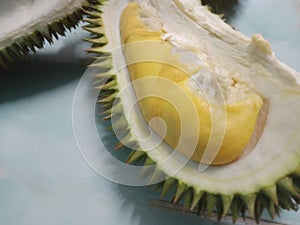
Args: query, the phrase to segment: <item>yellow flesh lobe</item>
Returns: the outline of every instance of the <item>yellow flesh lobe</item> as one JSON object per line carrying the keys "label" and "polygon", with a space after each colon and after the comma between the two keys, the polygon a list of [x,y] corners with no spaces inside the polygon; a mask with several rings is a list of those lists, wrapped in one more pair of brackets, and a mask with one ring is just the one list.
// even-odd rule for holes
{"label": "yellow flesh lobe", "polygon": [[[193,134],[193,127],[190,127],[188,137],[183,142],[185,148],[180,148],[177,150],[189,157],[189,138],[198,138],[197,144],[191,159],[197,162],[210,163],[201,160],[211,134],[212,124],[212,120],[211,109],[220,106],[209,104],[206,98],[194,94],[185,84],[190,78],[190,74],[195,72],[187,65],[181,62],[176,54],[171,52],[172,44],[168,41],[161,38],[165,33],[161,30],[157,31],[152,31],[141,19],[139,5],[136,3],[129,3],[122,13],[120,24],[120,29],[122,41],[124,45],[123,50],[132,82],[133,81],[139,80],[138,85],[134,85],[135,93],[138,97],[147,95],[147,93],[165,92],[164,96],[174,99],[183,109],[188,108],[189,102],[185,101],[184,97],[189,97],[196,111],[198,124],[190,123],[201,128],[198,137]],[[225,104],[226,118],[225,134],[221,129],[219,135],[224,137],[218,153],[212,163],[214,165],[220,165],[227,164],[237,159],[244,150],[252,136],[260,110],[263,104],[261,97],[254,93],[249,93],[244,98]],[[145,119],[149,122],[152,118],[159,117],[164,120],[167,129],[164,140],[175,150],[181,135],[181,123],[180,116],[173,104],[159,97],[151,96],[139,100],[139,105]],[[159,78],[166,78],[174,83],[181,88],[180,92],[177,88],[172,88],[172,85],[168,85]],[[161,134],[161,126],[153,123],[152,127],[155,132]],[[153,82],[144,81],[140,78],[148,78],[151,77]],[[185,96],[181,95],[184,91]]]}

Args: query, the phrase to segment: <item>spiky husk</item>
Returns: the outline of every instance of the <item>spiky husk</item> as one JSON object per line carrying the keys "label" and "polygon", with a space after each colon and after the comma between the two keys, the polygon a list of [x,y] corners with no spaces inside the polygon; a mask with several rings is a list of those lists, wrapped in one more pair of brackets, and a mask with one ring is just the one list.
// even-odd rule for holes
{"label": "spiky husk", "polygon": [[[276,215],[279,215],[282,209],[287,210],[297,210],[300,203],[300,163],[298,168],[286,176],[281,178],[277,182],[270,186],[261,187],[259,191],[249,194],[237,193],[230,195],[223,195],[210,192],[210,190],[203,190],[190,186],[183,182],[175,178],[165,176],[166,179],[157,185],[161,190],[161,196],[165,197],[167,193],[173,197],[169,200],[175,203],[183,202],[185,206],[184,209],[193,211],[197,210],[198,215],[211,216],[213,211],[217,218],[220,222],[224,216],[231,215],[234,224],[240,216],[244,218],[247,215],[254,218],[258,224],[265,209],[273,220]],[[95,75],[97,87],[100,91],[98,104],[103,109],[103,120],[111,119],[113,126],[119,137],[124,137],[115,145],[116,149],[122,148],[124,143],[127,147],[134,146],[131,148],[139,150],[132,150],[126,162],[132,164],[139,162],[146,166],[151,165],[156,165],[146,152],[142,150],[138,143],[132,136],[128,127],[128,124],[124,115],[121,101],[117,96],[119,88],[116,76],[112,71],[112,58],[110,53],[101,48],[109,42],[105,36],[105,29],[103,25],[101,7],[106,0],[99,0],[97,5],[87,12],[88,16],[85,20],[89,24],[83,28],[92,33],[92,37],[85,40],[93,44],[86,52],[93,53],[97,55],[97,62],[90,66],[97,67],[101,72]],[[143,171],[143,176],[145,177],[152,173],[152,179],[164,173],[157,166],[154,171]],[[173,193],[168,192],[173,191]]]}
{"label": "spiky husk", "polygon": [[212,12],[220,14],[221,13],[223,13],[229,10],[238,3],[238,0],[201,0],[201,3],[204,5],[209,5],[211,8]]}
{"label": "spiky husk", "polygon": [[50,24],[45,24],[46,28],[42,31],[37,30],[32,33],[24,34],[21,38],[16,39],[14,43],[1,49],[0,50],[0,68],[6,68],[14,63],[17,59],[26,55],[30,52],[34,52],[38,49],[43,48],[45,41],[51,44],[53,43],[54,38],[57,39],[61,36],[65,36],[67,30],[71,31],[72,28],[76,28],[78,24],[83,18],[86,11],[92,9],[97,2],[94,0],[87,0],[82,4],[82,8],[79,8],[75,11],[69,15],[67,15],[59,20],[55,21]]}

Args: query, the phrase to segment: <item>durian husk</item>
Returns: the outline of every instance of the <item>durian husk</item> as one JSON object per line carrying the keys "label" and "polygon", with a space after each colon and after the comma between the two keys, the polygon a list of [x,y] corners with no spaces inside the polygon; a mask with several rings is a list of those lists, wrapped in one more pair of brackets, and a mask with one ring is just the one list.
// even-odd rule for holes
{"label": "durian husk", "polygon": [[[274,184],[260,187],[258,191],[246,194],[240,193],[236,193],[228,195],[217,194],[206,190],[202,190],[189,185],[173,177],[164,176],[166,179],[156,185],[161,189],[161,197],[166,196],[170,191],[175,190],[170,200],[174,203],[178,203],[180,201],[184,201],[185,209],[197,210],[199,215],[209,216],[215,211],[219,222],[224,217],[230,213],[234,224],[240,216],[245,217],[245,215],[252,217],[259,223],[263,212],[266,210],[272,219],[283,210],[297,210],[300,203],[300,161],[298,167],[288,174],[275,182]],[[131,136],[126,118],[123,114],[122,104],[118,96],[118,91],[120,88],[118,85],[117,76],[113,70],[113,61],[111,53],[102,48],[108,43],[105,33],[105,29],[102,17],[101,7],[107,0],[98,0],[97,5],[91,10],[87,12],[88,16],[85,21],[89,24],[83,28],[91,33],[92,37],[85,40],[92,44],[90,49],[85,50],[96,55],[97,63],[92,64],[91,67],[95,67],[99,69],[99,73],[95,75],[98,90],[101,90],[98,103],[103,111],[103,119],[108,120],[112,120],[119,133],[122,133],[123,138],[120,142],[116,144],[116,149],[123,148],[126,142],[126,147],[130,146],[134,146],[130,154],[126,162],[132,164],[139,162],[146,166],[151,165],[155,165],[155,161],[144,151],[139,151],[139,143]],[[164,173],[157,166],[152,176]],[[117,104],[112,103],[117,102]]]}
{"label": "durian husk", "polygon": [[[18,59],[26,55],[30,52],[36,52],[37,49],[43,48],[45,41],[52,44],[54,40],[59,38],[59,36],[65,36],[67,30],[71,31],[73,27],[76,28],[78,24],[83,18],[87,10],[92,10],[96,3],[96,0],[82,0],[82,4],[81,7],[76,8],[73,12],[55,20],[49,22],[42,25],[38,24],[39,28],[34,31],[25,32],[22,34],[17,34],[18,36],[11,41],[6,45],[0,47],[0,68],[7,68],[11,65]],[[22,5],[18,6],[22,8]]]}

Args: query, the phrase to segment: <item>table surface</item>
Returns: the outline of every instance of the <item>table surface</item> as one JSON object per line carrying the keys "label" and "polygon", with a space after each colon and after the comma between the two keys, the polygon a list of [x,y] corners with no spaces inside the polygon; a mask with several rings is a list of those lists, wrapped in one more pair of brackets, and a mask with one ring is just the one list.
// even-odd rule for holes
{"label": "table surface", "polygon": [[[77,28],[70,34],[56,42],[52,47],[48,45],[36,55],[32,55],[25,62],[19,63],[7,71],[1,71],[0,84],[0,147],[0,224],[7,225],[65,225],[69,224],[76,225],[103,225],[132,225],[139,224],[143,225],[188,224],[220,224],[215,221],[201,218],[189,214],[166,209],[154,208],[149,205],[149,201],[153,196],[152,191],[146,187],[128,187],[115,184],[100,176],[91,169],[83,158],[76,144],[73,132],[72,117],[72,110],[75,91],[87,65],[87,57],[82,51],[89,46],[80,39],[89,35]],[[294,0],[282,1],[278,0],[243,0],[229,19],[230,23],[238,30],[249,36],[255,33],[261,33],[270,42],[277,57],[284,62],[300,72],[300,0]],[[275,220],[288,224],[300,224],[300,214],[293,212],[283,212],[282,217]],[[221,224],[230,224],[225,222]]]}

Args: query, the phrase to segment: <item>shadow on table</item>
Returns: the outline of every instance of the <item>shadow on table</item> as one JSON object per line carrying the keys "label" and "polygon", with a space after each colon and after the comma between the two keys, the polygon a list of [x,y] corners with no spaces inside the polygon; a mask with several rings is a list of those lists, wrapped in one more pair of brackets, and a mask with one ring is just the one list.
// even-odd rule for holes
{"label": "shadow on table", "polygon": [[35,60],[27,60],[18,63],[11,67],[7,70],[0,70],[0,104],[6,102],[16,100],[22,98],[31,96],[39,93],[45,91],[50,90],[75,80],[81,77],[87,67],[82,63],[63,63],[47,61]]}
{"label": "shadow on table", "polygon": [[178,225],[186,224],[193,225],[203,224],[208,225],[227,225],[232,224],[227,222],[221,222],[221,223],[211,219],[200,217],[190,213],[157,207],[151,205],[151,200],[159,198],[159,191],[155,191],[153,187],[130,187],[118,185],[118,190],[120,194],[124,199],[123,206],[124,208],[129,206],[133,208],[132,220],[136,223],[133,224],[146,225],[163,225],[167,224]]}

